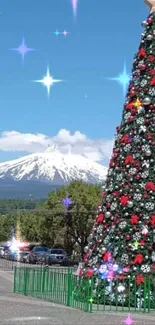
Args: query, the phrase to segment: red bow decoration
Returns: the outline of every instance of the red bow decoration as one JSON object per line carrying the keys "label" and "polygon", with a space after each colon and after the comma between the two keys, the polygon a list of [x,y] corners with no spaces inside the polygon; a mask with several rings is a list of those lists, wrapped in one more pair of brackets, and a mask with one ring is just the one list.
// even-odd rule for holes
{"label": "red bow decoration", "polygon": [[98,224],[103,222],[104,218],[104,214],[102,212],[100,213],[99,214],[96,219],[96,223]]}
{"label": "red bow decoration", "polygon": [[152,78],[151,82],[150,80],[150,85],[153,86],[155,85],[155,78]]}
{"label": "red bow decoration", "polygon": [[132,163],[133,157],[132,155],[128,155],[125,160],[125,164],[127,165]]}
{"label": "red bow decoration", "polygon": [[144,283],[144,276],[141,274],[140,274],[136,276],[136,284],[139,285],[142,283]]}
{"label": "red bow decoration", "polygon": [[141,254],[137,254],[134,259],[133,264],[141,264],[143,260],[143,255]]}
{"label": "red bow decoration", "polygon": [[86,276],[87,277],[91,277],[93,274],[93,270],[91,269],[89,269],[86,273],[85,277]]}
{"label": "red bow decoration", "polygon": [[151,218],[151,222],[152,226],[155,226],[155,215],[152,215]]}
{"label": "red bow decoration", "polygon": [[111,253],[110,252],[106,252],[103,257],[104,262],[105,261],[109,261],[111,258]]}
{"label": "red bow decoration", "polygon": [[133,102],[129,103],[125,105],[126,110],[131,110],[133,108],[134,104]]}
{"label": "red bow decoration", "polygon": [[138,216],[136,215],[132,215],[131,218],[131,224],[133,224],[133,225],[138,223]]}
{"label": "red bow decoration", "polygon": [[145,246],[145,241],[144,240],[140,240],[139,242],[141,246]]}
{"label": "red bow decoration", "polygon": [[153,263],[152,268],[155,272],[155,264],[154,265]]}
{"label": "red bow decoration", "polygon": [[113,157],[112,159],[111,157],[109,164],[110,169],[112,166],[113,168],[114,161]]}
{"label": "red bow decoration", "polygon": [[121,139],[120,142],[123,143],[127,143],[129,140],[129,136],[128,135],[124,135]]}
{"label": "red bow decoration", "polygon": [[119,191],[115,191],[114,193],[113,191],[113,196],[115,197],[119,197],[120,196],[120,192]]}
{"label": "red bow decoration", "polygon": [[145,186],[145,189],[148,190],[155,191],[155,184],[152,182],[147,182]]}
{"label": "red bow decoration", "polygon": [[137,160],[136,159],[133,163],[134,168],[135,167],[139,167],[140,162]]}
{"label": "red bow decoration", "polygon": [[120,203],[122,206],[126,206],[129,199],[129,197],[127,196],[122,196],[120,199]]}
{"label": "red bow decoration", "polygon": [[150,134],[149,133],[147,137],[148,139],[149,140],[150,140],[154,137]]}
{"label": "red bow decoration", "polygon": [[139,51],[138,55],[140,56],[138,57],[146,57],[146,53],[145,49],[141,48]]}
{"label": "red bow decoration", "polygon": [[154,55],[150,55],[148,58],[149,62],[153,62],[155,59]]}
{"label": "red bow decoration", "polygon": [[125,278],[126,277],[122,274],[121,274],[117,277],[121,280],[124,280]]}
{"label": "red bow decoration", "polygon": [[83,257],[85,264],[87,262],[88,258],[88,253],[85,253],[84,258]]}

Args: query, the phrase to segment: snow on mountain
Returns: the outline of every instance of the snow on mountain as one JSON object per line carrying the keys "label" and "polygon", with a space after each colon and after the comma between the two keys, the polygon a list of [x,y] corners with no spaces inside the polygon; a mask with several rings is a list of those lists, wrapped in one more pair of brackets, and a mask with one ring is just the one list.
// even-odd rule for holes
{"label": "snow on mountain", "polygon": [[93,183],[98,183],[104,181],[107,173],[107,168],[99,164],[84,157],[79,155],[67,154],[62,154],[59,152],[53,151],[49,148],[43,153],[36,153],[25,156],[21,158],[6,162],[0,164],[0,179],[8,179],[16,181],[39,181],[47,183],[54,185],[61,185],[66,184],[72,180],[82,180],[86,182]]}

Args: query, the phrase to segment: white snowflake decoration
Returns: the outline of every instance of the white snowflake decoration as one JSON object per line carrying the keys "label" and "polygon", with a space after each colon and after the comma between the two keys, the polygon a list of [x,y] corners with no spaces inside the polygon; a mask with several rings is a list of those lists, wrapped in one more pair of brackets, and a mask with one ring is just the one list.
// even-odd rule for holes
{"label": "white snowflake decoration", "polygon": [[140,193],[135,193],[133,197],[135,199],[133,200],[140,201],[142,197],[142,194]]}
{"label": "white snowflake decoration", "polygon": [[153,202],[147,202],[145,205],[146,209],[149,211],[150,211],[154,210],[154,206],[155,206]]}

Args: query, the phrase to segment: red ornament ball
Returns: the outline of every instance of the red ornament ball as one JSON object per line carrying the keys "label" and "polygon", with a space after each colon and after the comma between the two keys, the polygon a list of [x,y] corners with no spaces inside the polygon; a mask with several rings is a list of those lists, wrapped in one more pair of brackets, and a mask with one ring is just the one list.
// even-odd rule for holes
{"label": "red ornament ball", "polygon": [[140,68],[142,71],[146,70],[146,65],[144,64],[142,64]]}
{"label": "red ornament ball", "polygon": [[149,17],[147,21],[148,24],[152,24],[153,21],[151,17]]}

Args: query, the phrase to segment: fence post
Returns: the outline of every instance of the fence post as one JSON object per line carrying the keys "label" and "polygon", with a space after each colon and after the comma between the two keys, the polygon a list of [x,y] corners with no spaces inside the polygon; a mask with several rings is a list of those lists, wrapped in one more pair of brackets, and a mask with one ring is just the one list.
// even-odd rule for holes
{"label": "fence post", "polygon": [[93,297],[92,299],[93,295],[93,287],[94,279],[92,276],[89,280],[90,291],[89,292],[89,312],[92,313],[93,311]]}
{"label": "fence post", "polygon": [[24,270],[24,293],[23,291],[24,295],[27,295],[27,291],[28,277],[28,273],[29,269],[25,267]]}
{"label": "fence post", "polygon": [[14,294],[16,291],[16,287],[17,273],[17,266],[15,266],[14,271],[14,279],[13,290]]}
{"label": "fence post", "polygon": [[146,313],[146,306],[147,292],[147,285],[146,280],[147,282],[147,278],[145,275],[144,280],[144,305],[143,312]]}
{"label": "fence post", "polygon": [[42,276],[41,279],[41,284],[42,282],[41,288],[41,292],[44,293],[45,289],[45,285],[46,271],[46,267],[42,268],[41,269]]}
{"label": "fence post", "polygon": [[67,306],[71,306],[72,304],[72,270],[69,270],[68,273],[68,287],[67,302]]}
{"label": "fence post", "polygon": [[13,272],[14,269],[14,261],[12,259],[12,267],[11,268]]}

